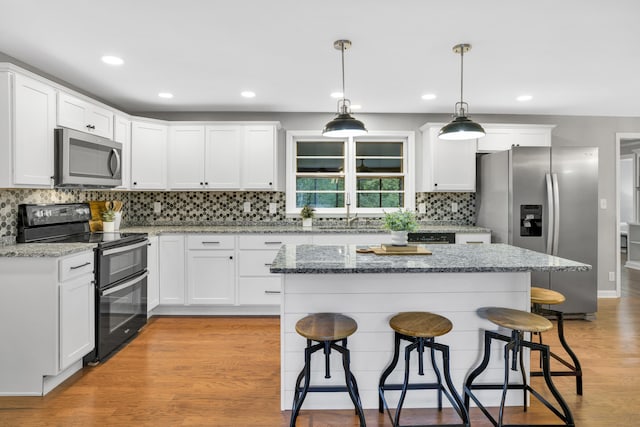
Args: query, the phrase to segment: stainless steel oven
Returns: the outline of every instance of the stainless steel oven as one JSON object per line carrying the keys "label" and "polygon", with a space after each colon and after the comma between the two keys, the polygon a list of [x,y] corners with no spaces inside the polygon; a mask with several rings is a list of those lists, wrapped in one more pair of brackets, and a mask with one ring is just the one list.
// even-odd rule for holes
{"label": "stainless steel oven", "polygon": [[96,252],[96,301],[96,346],[94,352],[85,357],[85,363],[95,363],[106,359],[120,347],[127,342],[147,323],[147,251],[148,241],[145,234],[129,241],[116,242],[99,246]]}

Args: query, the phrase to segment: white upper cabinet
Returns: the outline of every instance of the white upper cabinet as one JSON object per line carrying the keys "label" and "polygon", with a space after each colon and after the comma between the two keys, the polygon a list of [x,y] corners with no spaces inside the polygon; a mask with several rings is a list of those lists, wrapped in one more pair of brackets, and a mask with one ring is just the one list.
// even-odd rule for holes
{"label": "white upper cabinet", "polygon": [[476,139],[456,141],[442,140],[438,138],[439,131],[444,124],[428,123],[420,128],[422,132],[422,156],[417,163],[420,167],[421,162],[423,180],[417,184],[417,191],[433,192],[440,191],[454,191],[475,192],[475,175]]}
{"label": "white upper cabinet", "polygon": [[203,188],[205,185],[205,160],[204,156],[205,148],[205,134],[203,126],[171,126],[169,127],[168,186],[171,189],[190,189]]}
{"label": "white upper cabinet", "polygon": [[239,125],[210,125],[206,127],[206,146],[205,151],[206,175],[207,187],[215,189],[241,189],[241,179],[240,181],[242,155],[243,133],[244,127]]}
{"label": "white upper cabinet", "polygon": [[54,168],[55,89],[40,81],[13,72],[0,72],[0,187],[8,188],[15,187],[28,187],[51,188]]}
{"label": "white upper cabinet", "polygon": [[278,124],[214,124],[206,125],[171,125],[169,129],[168,184],[170,189],[257,190],[277,190],[278,176]]}
{"label": "white upper cabinet", "polygon": [[482,124],[486,132],[486,136],[477,140],[477,152],[491,152],[507,150],[514,146],[551,146],[551,131],[556,126],[550,125],[512,124]]}
{"label": "white upper cabinet", "polygon": [[248,190],[273,190],[277,178],[275,173],[277,161],[277,130],[275,126],[264,126],[255,125],[244,127],[244,134],[242,160],[242,188]]}
{"label": "white upper cabinet", "polygon": [[58,92],[58,106],[57,125],[98,135],[112,140],[114,136],[113,126],[114,118],[113,112],[90,102],[75,97],[63,92]]}
{"label": "white upper cabinet", "polygon": [[162,124],[133,121],[131,135],[131,189],[166,189],[167,185],[166,171],[167,165],[167,126]]}

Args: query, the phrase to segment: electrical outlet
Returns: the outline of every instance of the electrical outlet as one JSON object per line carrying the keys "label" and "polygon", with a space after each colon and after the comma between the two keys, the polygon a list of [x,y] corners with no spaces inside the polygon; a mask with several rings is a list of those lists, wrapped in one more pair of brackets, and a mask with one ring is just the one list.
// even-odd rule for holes
{"label": "electrical outlet", "polygon": [[607,209],[607,199],[602,198],[604,199],[600,199],[600,208],[603,209]]}
{"label": "electrical outlet", "polygon": [[615,277],[615,272],[609,272],[609,281],[614,282],[616,280]]}
{"label": "electrical outlet", "polygon": [[243,207],[244,214],[245,213],[250,213],[251,211],[251,203],[249,202],[244,202]]}
{"label": "electrical outlet", "polygon": [[418,206],[418,212],[421,214],[425,214],[426,212],[426,204],[424,203],[419,203]]}
{"label": "electrical outlet", "polygon": [[458,203],[456,202],[452,202],[451,205],[451,211],[454,213],[458,211]]}
{"label": "electrical outlet", "polygon": [[161,212],[162,207],[161,202],[154,202],[153,205],[153,210],[155,214],[160,214]]}
{"label": "electrical outlet", "polygon": [[276,203],[269,203],[269,214],[277,214],[277,210],[278,204]]}

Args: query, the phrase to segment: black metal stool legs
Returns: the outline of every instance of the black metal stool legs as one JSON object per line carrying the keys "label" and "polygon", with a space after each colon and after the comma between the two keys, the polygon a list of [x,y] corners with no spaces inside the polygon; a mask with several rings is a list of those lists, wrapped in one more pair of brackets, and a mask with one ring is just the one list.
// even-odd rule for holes
{"label": "black metal stool legs", "polygon": [[[311,340],[307,339],[307,346],[305,349],[305,364],[297,378],[292,408],[292,414],[290,422],[290,427],[294,427],[302,405],[308,392],[334,392],[347,391],[355,407],[361,427],[366,427],[363,409],[360,401],[358,389],[355,377],[350,370],[350,354],[347,348],[347,339],[332,341],[323,341],[313,345]],[[332,349],[341,353],[345,377],[345,386],[311,386],[310,381],[311,371],[310,367],[311,363],[311,356],[315,351],[324,350],[325,358],[325,378],[330,378],[329,356]],[[300,386],[304,379],[304,385]],[[336,343],[341,342],[341,345]]]}
{"label": "black metal stool legs", "polygon": [[[541,307],[539,304],[533,304],[533,312],[546,316],[553,316],[557,321],[557,328],[559,341],[565,351],[571,360],[571,362],[569,362],[553,352],[550,352],[550,356],[569,369],[569,371],[550,371],[551,376],[576,376],[576,392],[579,396],[583,394],[582,370],[581,365],[576,355],[570,347],[567,342],[564,335],[564,317],[562,312]],[[531,372],[531,376],[543,376],[542,372]],[[542,334],[539,334],[540,338],[540,343],[542,343]]]}
{"label": "black metal stool legs", "polygon": [[[485,331],[485,343],[484,354],[482,362],[468,377],[464,387],[464,408],[469,409],[471,398],[494,426],[504,426],[504,409],[507,391],[511,389],[520,389],[525,391],[525,406],[526,404],[526,392],[530,393],[542,403],[562,421],[564,426],[575,426],[572,415],[568,406],[556,388],[552,381],[550,373],[550,352],[548,346],[536,343],[522,339],[522,332],[514,331],[511,337],[506,336],[490,331]],[[556,401],[560,409],[546,399],[526,382],[526,376],[523,371],[523,384],[509,384],[509,371],[515,369],[517,355],[520,351],[520,369],[523,370],[522,353],[524,347],[540,352],[543,366],[542,374],[545,380],[546,385]],[[502,384],[473,384],[476,378],[487,368],[490,357],[490,348],[492,338],[506,343],[504,347],[504,380]],[[472,390],[501,390],[501,401],[497,421],[474,395]],[[531,426],[534,424],[523,424]]]}
{"label": "black metal stool legs", "polygon": [[[469,417],[462,400],[455,389],[450,375],[449,348],[444,345],[435,343],[433,338],[411,337],[395,332],[395,346],[393,359],[382,375],[379,384],[379,412],[383,413],[385,408],[394,427],[398,427],[405,397],[408,390],[430,389],[438,391],[438,409],[442,410],[442,393],[445,395],[462,420],[462,424],[450,424],[460,426],[469,426]],[[431,383],[409,384],[410,370],[410,356],[412,351],[417,350],[418,356],[419,375],[424,375],[423,356],[425,347],[429,349],[432,364],[437,382]],[[388,377],[393,371],[397,365],[399,358],[401,338],[412,343],[405,347],[405,359],[404,380],[402,384],[385,384]],[[386,402],[384,392],[390,390],[401,391],[396,411],[393,418]],[[442,384],[442,376],[437,366],[435,355],[435,351],[442,353],[444,379],[447,387]]]}

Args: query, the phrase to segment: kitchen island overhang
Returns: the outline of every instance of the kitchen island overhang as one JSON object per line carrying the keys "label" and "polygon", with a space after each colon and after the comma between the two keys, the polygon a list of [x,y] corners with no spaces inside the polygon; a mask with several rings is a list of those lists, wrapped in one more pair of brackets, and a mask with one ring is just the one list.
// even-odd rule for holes
{"label": "kitchen island overhang", "polygon": [[[281,410],[291,409],[295,380],[303,364],[303,350],[307,342],[294,331],[296,321],[312,312],[339,312],[353,317],[358,322],[358,330],[349,340],[351,367],[357,379],[364,408],[377,408],[378,398],[377,387],[380,375],[392,357],[393,332],[388,325],[388,320],[399,311],[430,311],[448,317],[453,322],[453,331],[436,340],[450,346],[453,381],[459,392],[466,377],[477,364],[481,356],[482,333],[485,329],[496,330],[495,326],[477,314],[478,307],[499,306],[530,311],[530,271],[553,271],[584,272],[590,269],[589,265],[503,244],[451,245],[425,245],[433,255],[384,256],[367,253],[356,253],[356,245],[286,245],[281,248],[271,266],[271,273],[282,273],[281,326]],[[352,405],[347,393],[318,393],[308,395],[303,409],[350,409]],[[407,395],[404,407],[437,407],[436,392],[415,392]],[[312,362],[312,383],[341,385],[343,378],[339,375],[324,379],[322,355],[314,355]],[[503,377],[502,347],[496,346],[492,351],[491,363],[485,381],[501,381]],[[483,399],[490,406],[498,406],[499,393],[486,393]],[[510,393],[507,404],[522,404],[522,393]],[[401,373],[399,369],[390,376],[390,381],[401,382]],[[389,404],[395,406],[397,397],[390,393]],[[419,381],[431,381],[429,371]],[[339,366],[340,361],[332,354],[332,364]],[[514,373],[511,378],[518,379],[520,374]]]}

